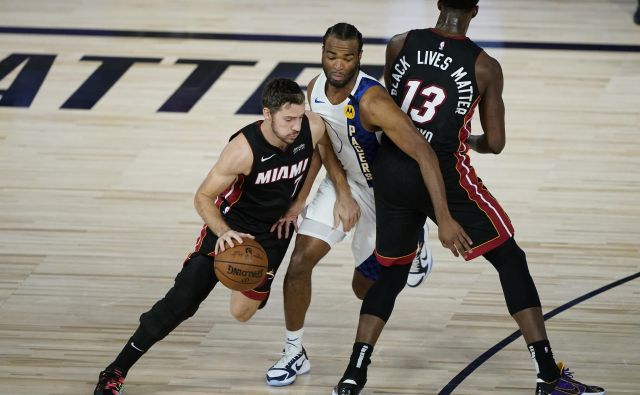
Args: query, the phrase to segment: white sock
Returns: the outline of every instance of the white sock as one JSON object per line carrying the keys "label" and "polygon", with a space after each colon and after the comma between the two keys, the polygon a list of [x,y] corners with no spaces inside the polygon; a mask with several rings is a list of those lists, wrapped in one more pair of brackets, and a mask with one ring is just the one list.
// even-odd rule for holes
{"label": "white sock", "polygon": [[291,331],[287,330],[286,335],[285,352],[289,353],[294,351],[299,353],[302,349],[302,341],[304,329],[302,328],[296,331]]}

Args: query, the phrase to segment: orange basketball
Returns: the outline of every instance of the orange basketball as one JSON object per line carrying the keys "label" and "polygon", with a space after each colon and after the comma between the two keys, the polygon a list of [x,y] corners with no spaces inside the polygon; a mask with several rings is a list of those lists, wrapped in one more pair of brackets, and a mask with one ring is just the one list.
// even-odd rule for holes
{"label": "orange basketball", "polygon": [[214,267],[214,272],[221,283],[232,290],[243,291],[254,289],[262,283],[266,275],[268,268],[268,258],[266,252],[259,243],[252,239],[244,239],[242,243],[229,248],[215,256]]}

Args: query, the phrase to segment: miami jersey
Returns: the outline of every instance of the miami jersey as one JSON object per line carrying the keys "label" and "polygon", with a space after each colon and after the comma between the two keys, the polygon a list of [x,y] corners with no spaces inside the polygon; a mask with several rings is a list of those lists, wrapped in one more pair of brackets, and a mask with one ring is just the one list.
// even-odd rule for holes
{"label": "miami jersey", "polygon": [[379,146],[378,134],[367,130],[362,125],[360,118],[359,103],[361,98],[369,88],[381,85],[378,81],[359,70],[354,87],[348,97],[342,102],[334,105],[328,99],[325,93],[326,77],[324,73],[318,76],[310,96],[310,107],[312,111],[320,115],[324,120],[327,127],[327,133],[332,143],[335,153],[342,164],[349,179],[361,185],[373,187],[372,164]]}

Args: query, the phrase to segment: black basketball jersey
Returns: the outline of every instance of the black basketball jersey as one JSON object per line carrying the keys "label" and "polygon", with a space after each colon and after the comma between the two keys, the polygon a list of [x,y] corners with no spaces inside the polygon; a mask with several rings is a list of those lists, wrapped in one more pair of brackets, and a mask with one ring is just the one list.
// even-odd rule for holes
{"label": "black basketball jersey", "polygon": [[395,101],[410,117],[414,124],[437,152],[453,152],[466,151],[462,144],[471,133],[471,117],[480,98],[475,73],[475,62],[482,49],[469,38],[461,36],[447,37],[440,35],[433,29],[411,30],[407,35],[404,46],[390,69],[391,81],[387,88]]}
{"label": "black basketball jersey", "polygon": [[305,180],[314,150],[308,118],[304,115],[300,132],[294,142],[287,147],[284,151],[270,144],[259,129],[263,121],[259,121],[246,126],[231,137],[230,141],[241,133],[245,136],[253,152],[253,165],[249,175],[238,175],[235,181],[221,194],[216,198],[215,203],[232,229],[252,233],[268,233],[271,227],[287,210],[298,194]]}

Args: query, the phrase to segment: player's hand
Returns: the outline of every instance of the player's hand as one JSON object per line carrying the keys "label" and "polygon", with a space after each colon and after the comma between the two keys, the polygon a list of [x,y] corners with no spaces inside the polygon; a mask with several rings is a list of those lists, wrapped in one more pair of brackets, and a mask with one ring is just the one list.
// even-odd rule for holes
{"label": "player's hand", "polygon": [[214,249],[215,255],[226,250],[226,248],[231,248],[235,246],[235,244],[239,244],[243,242],[243,238],[248,238],[252,239],[256,238],[251,234],[243,233],[232,230],[228,230],[219,236]]}
{"label": "player's hand", "polygon": [[337,198],[335,203],[333,212],[334,216],[334,223],[333,227],[337,228],[342,221],[344,232],[347,232],[357,224],[361,214],[359,205],[351,195],[347,197],[343,198]]}
{"label": "player's hand", "polygon": [[449,216],[448,218],[443,221],[438,221],[438,235],[441,242],[444,247],[450,249],[456,257],[465,255],[471,251],[473,242],[460,225],[459,223]]}
{"label": "player's hand", "polygon": [[[270,230],[272,232],[277,231],[277,235],[278,239],[281,239],[284,231],[284,238],[288,238],[290,233],[291,226],[292,226],[297,233],[298,229],[298,217],[302,211],[305,205],[294,202],[288,210],[277,222],[273,224]],[[292,230],[290,234],[294,234]]]}

